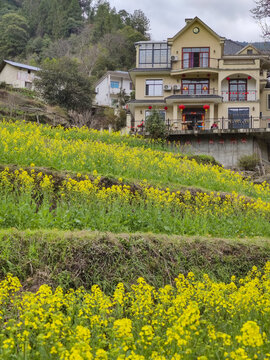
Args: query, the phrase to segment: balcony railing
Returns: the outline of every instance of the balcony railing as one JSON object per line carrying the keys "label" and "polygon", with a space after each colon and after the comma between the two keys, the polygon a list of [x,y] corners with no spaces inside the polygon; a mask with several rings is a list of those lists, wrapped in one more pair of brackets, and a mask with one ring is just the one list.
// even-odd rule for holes
{"label": "balcony railing", "polygon": [[[177,95],[192,95],[197,96],[204,95],[202,96],[209,95],[218,95],[218,90],[214,88],[207,88],[206,86],[201,86],[201,84],[199,88],[197,84],[194,88],[193,86],[191,87],[187,85],[186,88],[184,85],[182,88],[178,89],[173,87],[173,92]],[[204,88],[205,87],[205,90]]]}
{"label": "balcony railing", "polygon": [[235,102],[250,101],[256,101],[257,99],[257,91],[255,90],[250,90],[246,91],[240,91],[236,92],[232,91],[222,91],[221,93],[224,102],[235,101]]}
{"label": "balcony railing", "polygon": [[219,66],[219,60],[215,58],[205,58],[201,60],[203,61],[194,62],[187,60],[176,60],[172,61],[172,69],[175,70],[182,70],[199,69],[218,68]]}
{"label": "balcony railing", "polygon": [[226,130],[249,129],[265,129],[270,128],[270,118],[266,117],[246,117],[241,117],[232,119],[228,118],[216,118],[193,121],[191,120],[175,119],[173,120],[168,118],[165,122],[169,130],[173,132],[174,130],[181,131],[191,130],[192,131],[203,131],[208,130],[212,131],[217,130]]}
{"label": "balcony railing", "polygon": [[[182,119],[166,119],[165,124],[170,134],[189,133],[196,132],[213,132],[235,130],[243,130],[247,130],[251,129],[259,131],[263,129],[270,129],[270,118],[266,117],[245,117],[232,119],[226,118],[216,118],[200,120],[196,121],[188,120],[183,121]],[[134,126],[134,131],[140,133],[145,133],[144,121]]]}

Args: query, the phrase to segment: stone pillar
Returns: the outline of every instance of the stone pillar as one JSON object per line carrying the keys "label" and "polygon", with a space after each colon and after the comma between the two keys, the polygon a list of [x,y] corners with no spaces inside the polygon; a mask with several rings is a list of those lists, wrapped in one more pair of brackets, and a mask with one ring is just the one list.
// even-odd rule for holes
{"label": "stone pillar", "polygon": [[178,107],[175,103],[173,106],[173,119],[172,124],[173,122],[173,127],[176,128],[178,127],[179,129],[179,125],[180,125],[178,121],[177,114],[178,116]]}
{"label": "stone pillar", "polygon": [[208,119],[207,123],[208,127],[207,125],[206,129],[211,129],[211,125],[213,124],[214,120],[214,104],[210,104],[210,107],[208,111]]}
{"label": "stone pillar", "polygon": [[131,115],[132,114],[128,113],[126,115],[126,127],[127,133],[130,133],[131,129]]}

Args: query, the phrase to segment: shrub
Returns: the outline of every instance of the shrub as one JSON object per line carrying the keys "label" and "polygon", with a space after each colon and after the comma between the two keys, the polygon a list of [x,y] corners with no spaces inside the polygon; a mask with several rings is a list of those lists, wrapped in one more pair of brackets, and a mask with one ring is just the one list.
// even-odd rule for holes
{"label": "shrub", "polygon": [[251,155],[245,155],[240,158],[238,162],[239,167],[243,170],[252,171],[254,171],[255,170],[259,163],[259,159],[256,153]]}
{"label": "shrub", "polygon": [[145,126],[145,131],[149,134],[151,138],[156,139],[165,139],[167,136],[167,129],[164,121],[161,115],[160,115],[159,111],[155,110],[152,110],[150,114],[147,118]]}

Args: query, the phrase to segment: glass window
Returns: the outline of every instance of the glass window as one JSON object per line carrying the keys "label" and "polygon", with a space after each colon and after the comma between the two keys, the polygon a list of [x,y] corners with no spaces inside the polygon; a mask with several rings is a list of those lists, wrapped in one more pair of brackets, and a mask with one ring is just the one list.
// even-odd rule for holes
{"label": "glass window", "polygon": [[[164,110],[159,110],[159,113],[164,121],[165,122],[166,115],[166,111]],[[146,122],[148,117],[151,113],[151,112],[150,110],[146,110],[145,113],[145,122]]]}
{"label": "glass window", "polygon": [[183,48],[183,52],[182,61],[183,59],[182,66],[184,68],[204,67],[209,67],[209,62],[210,56],[209,58],[210,49],[208,48]]}
{"label": "glass window", "polygon": [[152,67],[169,67],[171,66],[170,59],[170,47],[165,43],[166,44],[160,43],[154,43],[150,44],[144,44],[140,45],[139,52],[139,61],[140,67],[143,67],[144,65]]}
{"label": "glass window", "polygon": [[149,96],[163,96],[163,80],[156,79],[152,79],[150,80],[146,80],[146,89],[145,94]]}
{"label": "glass window", "polygon": [[229,81],[229,101],[243,101],[247,100],[247,83],[246,79],[233,79]]}
{"label": "glass window", "polygon": [[244,108],[229,108],[228,111],[228,117],[230,121],[229,122],[229,127],[234,129],[249,128],[249,109],[248,107]]}
{"label": "glass window", "polygon": [[119,81],[111,81],[111,88],[119,88],[120,84]]}
{"label": "glass window", "polygon": [[209,80],[207,79],[185,79],[187,80],[182,80],[182,94],[185,95],[205,95],[209,94]]}

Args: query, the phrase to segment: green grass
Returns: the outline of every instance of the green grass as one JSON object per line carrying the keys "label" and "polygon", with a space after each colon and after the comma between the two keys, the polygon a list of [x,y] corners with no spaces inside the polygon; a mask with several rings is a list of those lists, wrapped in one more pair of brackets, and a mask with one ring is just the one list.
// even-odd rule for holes
{"label": "green grass", "polygon": [[80,232],[60,231],[55,230],[51,231],[42,230],[34,231],[19,231],[14,229],[0,230],[0,279],[9,273],[19,277],[26,289],[35,290],[44,282],[55,287],[60,285],[66,288],[83,286],[89,289],[94,284],[99,284],[106,293],[111,293],[119,281],[123,282],[128,288],[142,275],[152,286],[159,287],[173,282],[174,278],[180,273],[186,274],[191,271],[200,277],[205,273],[219,281],[229,282],[232,275],[242,277],[255,265],[260,269],[264,266],[270,255],[270,240],[261,238],[255,239],[231,240],[202,238],[196,236],[192,238],[138,233],[134,234],[118,234],[84,231]]}

